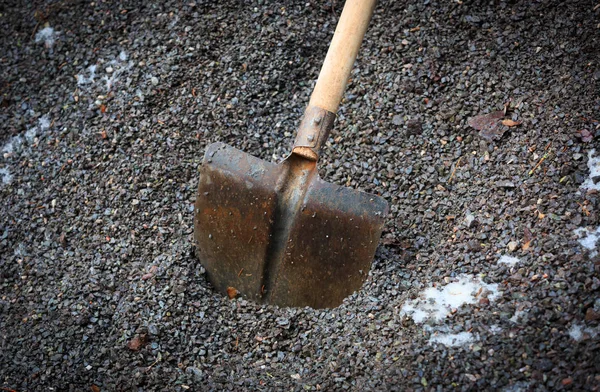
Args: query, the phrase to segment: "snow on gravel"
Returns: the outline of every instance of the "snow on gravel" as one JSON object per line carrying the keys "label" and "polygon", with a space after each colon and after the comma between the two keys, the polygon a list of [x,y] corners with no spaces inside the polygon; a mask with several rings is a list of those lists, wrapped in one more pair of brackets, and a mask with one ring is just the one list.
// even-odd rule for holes
{"label": "snow on gravel", "polygon": [[576,341],[580,341],[584,339],[584,335],[589,335],[590,338],[594,338],[598,335],[598,331],[593,328],[584,326],[577,324],[573,324],[568,332],[570,337]]}
{"label": "snow on gravel", "polygon": [[514,323],[518,323],[521,318],[526,314],[526,312],[522,310],[516,310],[514,314],[509,320]]}
{"label": "snow on gravel", "polygon": [[[487,297],[491,302],[499,297],[498,284],[486,284],[478,277],[467,275],[460,275],[457,280],[446,285],[441,288],[431,287],[426,289],[415,299],[407,302],[402,306],[400,314],[407,315],[413,319],[415,323],[420,324],[427,322],[431,324],[442,322],[452,311],[463,305],[476,303],[480,298]],[[430,344],[438,343],[448,347],[459,347],[472,342],[476,339],[471,333],[466,331],[453,333],[449,332],[448,327],[433,327],[426,325],[423,330],[431,332]]]}
{"label": "snow on gravel", "polygon": [[18,135],[13,137],[7,142],[3,145],[2,150],[5,156],[12,154],[14,152],[19,149],[19,148],[22,143],[22,138]]}
{"label": "snow on gravel", "polygon": [[45,115],[39,118],[37,125],[33,127],[28,129],[23,135],[16,135],[11,138],[4,144],[2,148],[2,152],[5,158],[6,158],[14,154],[14,153],[21,152],[24,142],[26,142],[30,145],[34,143],[36,137],[50,128],[51,124],[51,119],[49,114],[45,114]]}
{"label": "snow on gravel", "polygon": [[600,226],[594,230],[590,230],[586,228],[579,228],[573,231],[578,237],[578,242],[586,249],[590,252],[590,257],[596,256],[598,252],[596,250],[596,245],[600,236]]}
{"label": "snow on gravel", "polygon": [[94,82],[96,75],[97,65],[92,65],[87,68],[87,74],[90,76],[86,76],[83,74],[77,74],[76,77],[78,86],[82,86],[94,83]]}
{"label": "snow on gravel", "polygon": [[502,330],[503,329],[499,326],[495,324],[489,327],[490,332],[492,332],[494,334],[500,333]]}
{"label": "snow on gravel", "polygon": [[520,262],[520,261],[517,257],[505,255],[503,255],[499,258],[498,263],[501,264],[506,264],[510,266],[513,266]]}
{"label": "snow on gravel", "polygon": [[471,304],[477,302],[485,290],[487,293],[487,297],[491,302],[499,296],[498,288],[498,284],[487,284],[478,277],[466,275],[460,275],[456,281],[448,284],[439,290],[437,287],[429,287],[416,299],[406,302],[401,311],[401,315],[408,315],[418,324],[428,321],[439,322],[443,320],[451,311],[465,304]]}
{"label": "snow on gravel", "polygon": [[4,168],[1,168],[0,171],[0,175],[2,179],[2,183],[5,184],[10,184],[12,181],[12,176],[8,169]]}
{"label": "snow on gravel", "polygon": [[600,176],[600,155],[595,157],[595,149],[591,149],[588,154],[588,167],[590,172],[589,176],[583,184],[582,184],[580,188],[590,190],[595,190],[600,191],[600,181],[595,183],[594,178]]}
{"label": "snow on gravel", "polygon": [[35,37],[35,41],[39,43],[40,42],[44,42],[44,45],[48,48],[52,48],[55,42],[58,35],[58,31],[57,33],[52,27],[46,27],[37,32],[37,33]]}
{"label": "snow on gravel", "polygon": [[437,333],[432,335],[429,340],[429,344],[438,343],[445,345],[443,346],[452,347],[458,347],[463,346],[474,341],[472,333],[468,332],[462,332],[458,333]]}

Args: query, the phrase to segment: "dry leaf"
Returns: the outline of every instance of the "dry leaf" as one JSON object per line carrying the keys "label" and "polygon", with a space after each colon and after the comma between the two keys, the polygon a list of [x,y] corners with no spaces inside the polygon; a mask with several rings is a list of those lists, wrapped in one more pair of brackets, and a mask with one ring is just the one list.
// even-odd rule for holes
{"label": "dry leaf", "polygon": [[147,335],[145,334],[139,334],[141,335],[136,335],[127,345],[128,348],[133,351],[138,351],[141,347],[147,343]]}
{"label": "dry leaf", "polygon": [[99,387],[95,385],[92,385],[90,388],[92,392],[99,392],[101,391]]}
{"label": "dry leaf", "polygon": [[106,105],[102,104],[101,103],[100,108],[101,113],[105,113],[106,111]]}
{"label": "dry leaf", "polygon": [[588,308],[586,312],[585,319],[587,321],[600,320],[600,313],[595,311],[592,307]]}
{"label": "dry leaf", "polygon": [[152,265],[148,273],[143,275],[141,279],[143,280],[147,280],[153,277],[157,271],[158,269],[159,268],[155,265]]}
{"label": "dry leaf", "polygon": [[514,121],[510,119],[504,119],[503,121],[502,119],[502,124],[509,127],[512,127],[520,125],[522,123],[519,121]]}
{"label": "dry leaf", "polygon": [[523,244],[522,249],[523,251],[527,251],[531,246],[531,243],[533,239],[533,236],[529,228],[525,227],[524,229]]}
{"label": "dry leaf", "polygon": [[238,294],[239,292],[233,287],[228,287],[227,289],[227,293],[230,299],[234,299]]}
{"label": "dry leaf", "polygon": [[579,131],[579,136],[580,136],[582,141],[586,143],[588,143],[592,141],[594,137],[594,135],[590,132],[587,130],[584,129]]}
{"label": "dry leaf", "polygon": [[505,111],[501,110],[469,118],[467,122],[469,126],[479,131],[481,136],[486,139],[490,140],[499,139],[504,134],[505,130],[500,127],[499,128],[500,120],[504,116],[504,112]]}
{"label": "dry leaf", "polygon": [[103,130],[100,132],[102,139],[106,139],[107,138],[107,134],[105,130]]}

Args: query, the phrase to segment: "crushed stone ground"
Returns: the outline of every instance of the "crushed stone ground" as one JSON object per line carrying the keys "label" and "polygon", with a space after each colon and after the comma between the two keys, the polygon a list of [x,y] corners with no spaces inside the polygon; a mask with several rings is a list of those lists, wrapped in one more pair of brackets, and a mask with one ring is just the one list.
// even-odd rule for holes
{"label": "crushed stone ground", "polygon": [[[215,294],[192,250],[193,210],[198,167],[206,145],[219,140],[266,160],[278,161],[287,155],[343,5],[340,1],[265,2],[261,1],[31,1],[9,0],[0,3],[0,387],[21,391],[260,390],[330,391],[487,390],[515,391],[598,390],[600,383],[600,259],[596,247],[600,203],[597,173],[600,130],[600,9],[596,1],[494,1],[382,0],[378,4],[322,160],[321,175],[328,181],[382,195],[392,205],[383,238],[367,282],[339,308],[327,310],[273,308]],[[427,289],[452,296],[457,284],[468,301],[438,302],[437,317],[418,323],[402,308],[422,302]],[[485,138],[468,124],[469,118],[503,109],[508,102],[507,118],[522,124],[494,130],[494,138]],[[498,261],[503,257],[517,258],[519,263]],[[494,287],[493,298],[484,287]]]}

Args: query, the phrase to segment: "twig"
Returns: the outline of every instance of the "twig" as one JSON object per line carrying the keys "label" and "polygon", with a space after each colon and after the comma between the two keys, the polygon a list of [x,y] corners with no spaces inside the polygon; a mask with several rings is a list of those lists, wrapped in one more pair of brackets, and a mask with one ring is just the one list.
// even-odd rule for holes
{"label": "twig", "polygon": [[535,171],[543,162],[544,160],[548,158],[549,154],[547,152],[538,162],[533,169],[529,171],[529,175],[532,176]]}
{"label": "twig", "polygon": [[148,372],[153,366],[159,362],[161,358],[159,356],[151,365],[146,368],[145,372]]}
{"label": "twig", "polygon": [[462,158],[462,155],[458,160],[456,164],[455,165],[454,170],[452,172],[450,177],[448,181],[448,184],[450,184],[453,178]]}
{"label": "twig", "polygon": [[33,39],[36,32],[40,23],[39,19],[38,22],[37,22],[31,35],[31,38],[29,39]]}
{"label": "twig", "polygon": [[575,202],[579,205],[586,216],[590,216],[590,212],[585,206],[585,205],[578,202]]}

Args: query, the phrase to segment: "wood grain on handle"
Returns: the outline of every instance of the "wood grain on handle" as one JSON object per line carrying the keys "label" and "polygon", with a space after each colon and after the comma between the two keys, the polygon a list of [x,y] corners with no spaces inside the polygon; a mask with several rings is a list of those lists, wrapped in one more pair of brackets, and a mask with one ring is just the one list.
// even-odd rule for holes
{"label": "wood grain on handle", "polygon": [[309,106],[315,106],[336,113],[347,83],[352,68],[376,4],[376,0],[347,0],[338,23],[315,87],[310,100]]}

